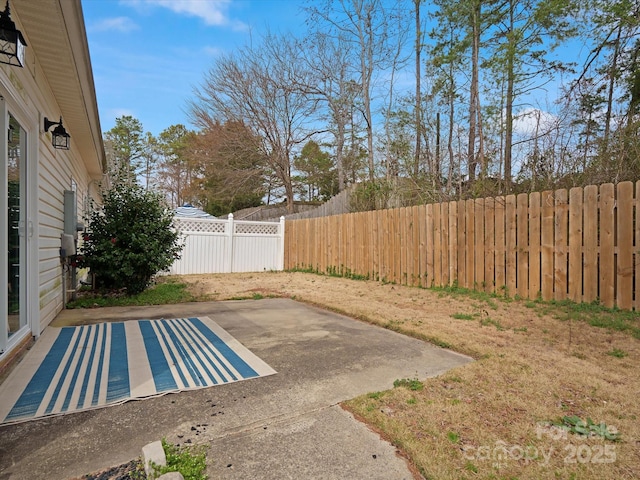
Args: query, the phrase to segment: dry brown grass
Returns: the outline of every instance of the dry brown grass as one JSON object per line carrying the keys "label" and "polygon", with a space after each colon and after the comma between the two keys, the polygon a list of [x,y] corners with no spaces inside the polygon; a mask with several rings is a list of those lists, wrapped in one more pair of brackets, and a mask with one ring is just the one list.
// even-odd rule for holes
{"label": "dry brown grass", "polygon": [[[264,296],[286,296],[434,342],[473,356],[477,361],[450,371],[440,377],[421,380],[424,387],[421,391],[400,387],[383,392],[374,392],[346,402],[345,406],[401,448],[425,477],[436,479],[484,478],[525,479],[556,478],[569,479],[640,478],[640,379],[637,368],[640,362],[640,341],[629,333],[593,327],[580,320],[563,321],[553,317],[560,311],[555,307],[520,301],[509,302],[484,295],[466,295],[301,273],[266,273],[183,277],[197,296],[218,300]],[[544,428],[544,422],[557,421],[566,415],[575,415],[617,428],[621,437],[619,442],[605,441],[599,437],[585,438]]]}

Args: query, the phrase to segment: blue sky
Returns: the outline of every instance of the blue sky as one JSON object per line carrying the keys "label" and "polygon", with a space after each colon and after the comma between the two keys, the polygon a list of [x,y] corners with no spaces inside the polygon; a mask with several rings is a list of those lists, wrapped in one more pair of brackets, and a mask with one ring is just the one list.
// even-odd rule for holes
{"label": "blue sky", "polygon": [[[307,0],[82,0],[83,9],[92,62],[102,129],[103,133],[112,128],[117,117],[130,114],[141,121],[144,129],[156,135],[169,126],[180,123],[192,128],[187,114],[188,101],[194,97],[194,90],[202,81],[218,55],[232,51],[263,35],[267,31],[298,34],[305,29],[305,16],[301,11]],[[544,91],[537,91],[527,107],[530,111],[550,110]],[[407,81],[408,90],[413,89],[413,69],[410,61],[399,77]],[[557,81],[547,85],[550,100],[557,98],[559,85]],[[532,121],[528,116],[518,121],[522,131]],[[573,44],[565,52],[586,54]],[[425,6],[423,21],[428,17]]]}
{"label": "blue sky", "polygon": [[300,9],[302,2],[294,0],[82,0],[101,123],[103,132],[112,128],[118,116],[131,115],[140,120],[145,130],[156,135],[169,126],[181,123],[191,128],[186,110],[188,100],[193,98],[193,90],[201,82],[217,56],[246,44],[254,37],[263,34],[269,29],[275,33],[293,31],[304,22]]}

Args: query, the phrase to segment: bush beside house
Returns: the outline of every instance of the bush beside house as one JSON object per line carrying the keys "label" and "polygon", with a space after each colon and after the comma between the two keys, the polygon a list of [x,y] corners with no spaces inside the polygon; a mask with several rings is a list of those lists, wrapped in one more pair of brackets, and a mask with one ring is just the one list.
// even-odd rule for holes
{"label": "bush beside house", "polygon": [[138,185],[121,183],[116,185],[104,193],[102,206],[93,209],[86,219],[88,230],[84,235],[82,245],[80,249],[82,266],[89,267],[95,279],[95,286],[100,289],[117,290],[125,289],[128,295],[140,293],[148,286],[153,276],[159,272],[168,269],[175,260],[179,258],[182,247],[179,243],[179,233],[172,228],[173,211],[165,207],[162,197],[156,193],[148,191]]}

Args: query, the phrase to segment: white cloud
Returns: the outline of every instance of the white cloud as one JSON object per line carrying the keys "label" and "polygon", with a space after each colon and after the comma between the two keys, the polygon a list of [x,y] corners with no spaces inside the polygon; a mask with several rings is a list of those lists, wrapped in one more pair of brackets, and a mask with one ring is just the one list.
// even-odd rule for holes
{"label": "white cloud", "polygon": [[205,55],[213,57],[217,57],[223,53],[223,49],[219,47],[211,46],[204,46],[202,50]]}
{"label": "white cloud", "polygon": [[534,136],[536,131],[540,134],[553,128],[557,123],[558,119],[556,115],[536,108],[526,108],[519,112],[514,116],[513,129],[514,133],[526,136]]}
{"label": "white cloud", "polygon": [[231,0],[129,0],[127,3],[137,6],[156,6],[166,8],[176,13],[199,18],[204,21],[206,25],[213,26],[230,26],[234,29],[239,30],[245,30],[247,27],[243,22],[230,19],[228,15],[228,10]]}
{"label": "white cloud", "polygon": [[111,31],[128,32],[139,28],[137,24],[131,19],[127,17],[114,17],[112,18],[106,18],[92,25],[91,25],[90,29],[94,32],[107,31]]}

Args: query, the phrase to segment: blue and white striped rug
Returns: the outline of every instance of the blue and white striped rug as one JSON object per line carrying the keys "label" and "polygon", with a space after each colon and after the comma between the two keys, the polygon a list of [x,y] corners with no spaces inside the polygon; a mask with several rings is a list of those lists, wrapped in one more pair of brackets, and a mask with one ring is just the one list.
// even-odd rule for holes
{"label": "blue and white striped rug", "polygon": [[155,396],[171,392],[201,388],[277,373],[208,317],[162,320],[144,320],[47,329],[24,359],[0,386],[0,424],[13,423],[51,415],[56,415],[117,404],[133,399]]}

